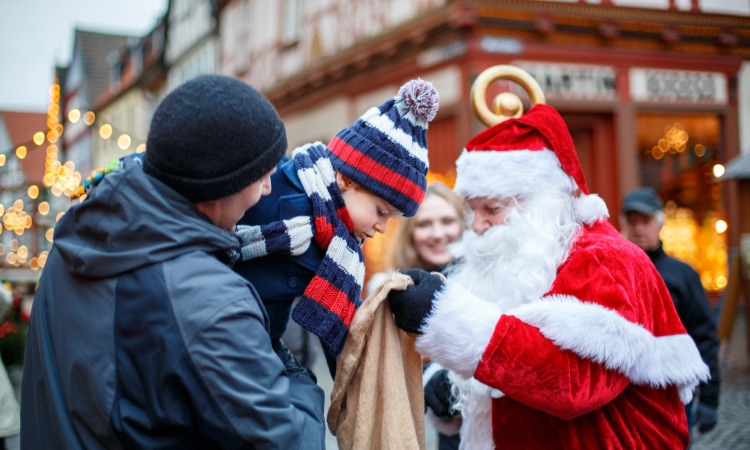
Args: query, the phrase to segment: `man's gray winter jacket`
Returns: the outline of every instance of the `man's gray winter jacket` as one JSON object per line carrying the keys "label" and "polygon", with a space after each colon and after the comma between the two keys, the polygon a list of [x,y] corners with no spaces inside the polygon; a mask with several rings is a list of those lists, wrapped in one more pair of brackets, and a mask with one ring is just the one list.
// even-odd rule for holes
{"label": "man's gray winter jacket", "polygon": [[266,312],[253,287],[227,265],[229,251],[239,249],[235,235],[213,225],[210,220],[174,191],[144,174],[138,164],[127,162],[125,170],[107,175],[86,200],[70,209],[56,227],[54,245],[45,266],[33,304],[26,354],[22,390],[22,446],[26,449],[132,448],[165,449],[251,448],[274,449],[324,449],[323,392],[305,371],[287,371],[271,346]]}

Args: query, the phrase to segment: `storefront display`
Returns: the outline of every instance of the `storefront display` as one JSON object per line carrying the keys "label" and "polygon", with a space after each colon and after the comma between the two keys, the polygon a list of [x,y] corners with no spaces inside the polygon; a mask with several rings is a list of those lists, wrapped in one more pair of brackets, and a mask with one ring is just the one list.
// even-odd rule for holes
{"label": "storefront display", "polygon": [[661,232],[664,248],[667,253],[690,264],[699,272],[704,288],[711,294],[716,294],[727,286],[727,221],[725,208],[722,201],[721,185],[716,179],[715,171],[720,169],[722,160],[721,118],[718,114],[703,113],[641,112],[636,115],[636,126],[641,184],[655,188],[665,203],[665,222]]}

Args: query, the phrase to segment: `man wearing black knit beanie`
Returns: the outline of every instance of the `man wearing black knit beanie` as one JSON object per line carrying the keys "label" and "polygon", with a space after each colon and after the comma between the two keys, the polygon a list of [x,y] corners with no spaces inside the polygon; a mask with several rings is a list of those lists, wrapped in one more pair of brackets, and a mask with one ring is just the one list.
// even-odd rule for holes
{"label": "man wearing black knit beanie", "polygon": [[323,392],[283,347],[273,346],[268,331],[268,316],[253,286],[230,268],[239,255],[239,242],[233,231],[244,212],[271,191],[270,176],[286,150],[285,128],[272,105],[251,86],[230,77],[212,75],[195,78],[172,91],[154,112],[144,158],[129,157],[87,191],[85,200],[71,208],[55,227],[55,244],[41,276],[30,323],[22,389],[22,440],[27,448],[312,448],[324,448]]}

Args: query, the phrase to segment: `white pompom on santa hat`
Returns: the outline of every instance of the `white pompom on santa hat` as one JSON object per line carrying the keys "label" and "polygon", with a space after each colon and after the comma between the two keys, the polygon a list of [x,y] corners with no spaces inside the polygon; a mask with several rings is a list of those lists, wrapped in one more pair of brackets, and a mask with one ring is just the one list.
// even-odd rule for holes
{"label": "white pompom on santa hat", "polygon": [[456,162],[457,177],[454,189],[457,193],[466,197],[488,197],[492,198],[525,197],[539,192],[541,186],[555,187],[575,197],[574,204],[575,216],[580,223],[591,224],[609,216],[606,204],[597,194],[590,194],[585,179],[570,133],[563,119],[555,109],[545,104],[537,104],[521,117],[506,120],[488,129],[471,139]]}

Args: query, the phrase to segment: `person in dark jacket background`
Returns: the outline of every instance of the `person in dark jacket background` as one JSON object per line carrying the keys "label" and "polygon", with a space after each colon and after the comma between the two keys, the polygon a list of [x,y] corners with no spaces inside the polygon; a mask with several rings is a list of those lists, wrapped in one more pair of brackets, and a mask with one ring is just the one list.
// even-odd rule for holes
{"label": "person in dark jacket background", "polygon": [[707,432],[713,429],[717,423],[720,385],[720,369],[718,360],[719,344],[712,312],[698,274],[691,266],[666,254],[663,249],[659,234],[665,219],[662,202],[655,190],[649,187],[642,187],[633,190],[624,197],[620,218],[623,235],[646,252],[665,282],[673,300],[679,316],[688,333],[695,342],[702,358],[710,370],[711,379],[700,384],[697,407],[693,409],[693,401],[685,405],[689,426],[697,425],[699,432]]}
{"label": "person in dark jacket background", "polygon": [[98,182],[81,203],[71,207],[56,226],[53,246],[39,282],[31,314],[22,386],[21,439],[23,449],[144,448],[202,449],[207,448],[322,449],[325,445],[324,395],[309,373],[295,362],[286,349],[271,344],[268,316],[253,285],[231,269],[241,250],[234,228],[247,209],[271,191],[270,177],[287,148],[285,127],[273,107],[259,92],[237,79],[209,74],[188,81],[166,96],[153,115],[144,158],[127,157]]}

